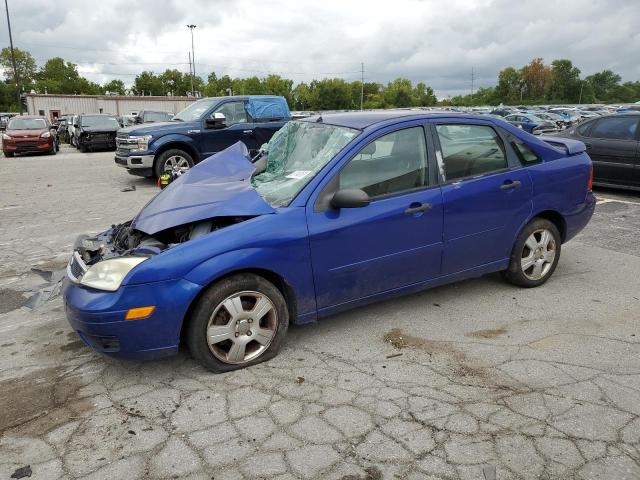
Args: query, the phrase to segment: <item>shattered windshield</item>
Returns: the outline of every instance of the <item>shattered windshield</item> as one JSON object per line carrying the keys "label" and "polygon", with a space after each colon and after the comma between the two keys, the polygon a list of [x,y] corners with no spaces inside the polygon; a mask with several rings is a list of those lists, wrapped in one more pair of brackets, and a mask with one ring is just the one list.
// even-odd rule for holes
{"label": "shattered windshield", "polygon": [[275,134],[268,143],[266,170],[252,178],[252,184],[261,196],[274,207],[286,206],[319,171],[344,147],[358,134],[358,130],[319,123],[293,121],[288,123]]}

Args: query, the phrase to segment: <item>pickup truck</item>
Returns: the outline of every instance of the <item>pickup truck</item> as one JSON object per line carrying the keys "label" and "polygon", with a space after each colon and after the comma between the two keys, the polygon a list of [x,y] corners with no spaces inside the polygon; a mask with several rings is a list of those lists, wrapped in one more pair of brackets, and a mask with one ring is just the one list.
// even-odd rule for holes
{"label": "pickup truck", "polygon": [[190,168],[204,159],[240,141],[244,143],[251,154],[257,153],[261,145],[267,142],[275,132],[291,119],[286,99],[278,96],[230,96],[203,98],[191,104],[173,117],[172,121],[155,123],[148,125],[136,125],[122,129],[117,133],[115,163],[127,169],[130,174],[152,177],[159,177],[165,173],[179,176]]}

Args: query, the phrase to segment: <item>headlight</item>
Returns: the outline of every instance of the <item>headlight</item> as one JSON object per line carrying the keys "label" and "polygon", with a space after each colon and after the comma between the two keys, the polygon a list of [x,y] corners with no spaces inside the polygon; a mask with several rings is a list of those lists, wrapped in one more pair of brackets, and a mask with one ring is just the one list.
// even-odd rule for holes
{"label": "headlight", "polygon": [[10,136],[6,134],[3,134],[2,136],[3,140],[12,140],[14,139]]}
{"label": "headlight", "polygon": [[148,150],[148,146],[152,138],[152,135],[145,135],[143,136],[130,136],[129,139],[130,145],[132,145],[134,150],[144,151]]}
{"label": "headlight", "polygon": [[51,137],[51,133],[49,132],[44,132],[39,136],[42,138],[47,138]]}
{"label": "headlight", "polygon": [[83,285],[100,290],[111,291],[116,291],[120,286],[127,274],[136,266],[147,259],[147,257],[122,257],[102,261],[97,263],[89,268],[83,276],[80,282]]}

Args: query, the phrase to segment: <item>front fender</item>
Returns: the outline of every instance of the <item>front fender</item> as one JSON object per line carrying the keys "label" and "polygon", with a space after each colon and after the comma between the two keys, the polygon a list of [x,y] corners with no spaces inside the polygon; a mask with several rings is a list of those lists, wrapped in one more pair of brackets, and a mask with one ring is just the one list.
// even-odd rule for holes
{"label": "front fender", "polygon": [[214,257],[200,264],[184,276],[185,280],[204,286],[211,284],[220,278],[237,271],[250,270],[266,270],[281,277],[293,291],[299,318],[315,314],[316,309],[314,285],[307,248],[301,245],[297,248],[291,246],[287,249],[266,247],[248,248],[230,251]]}
{"label": "front fender", "polygon": [[[153,140],[149,147],[149,152],[155,154],[169,146],[175,143],[175,148],[179,148],[180,145],[186,145],[186,147],[200,155],[201,151],[194,139],[186,134],[172,133],[170,134],[164,135]],[[193,158],[196,162],[200,160],[199,158]]]}

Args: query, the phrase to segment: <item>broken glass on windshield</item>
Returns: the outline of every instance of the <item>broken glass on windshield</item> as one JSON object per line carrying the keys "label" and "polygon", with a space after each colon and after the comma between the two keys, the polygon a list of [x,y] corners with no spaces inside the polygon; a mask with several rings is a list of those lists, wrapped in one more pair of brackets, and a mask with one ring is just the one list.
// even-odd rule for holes
{"label": "broken glass on windshield", "polygon": [[360,132],[354,129],[329,125],[321,123],[303,121],[301,122],[289,122],[273,136],[266,147],[267,159],[265,171],[255,176],[252,180],[252,184],[264,199],[275,207],[288,205],[307,183]]}

